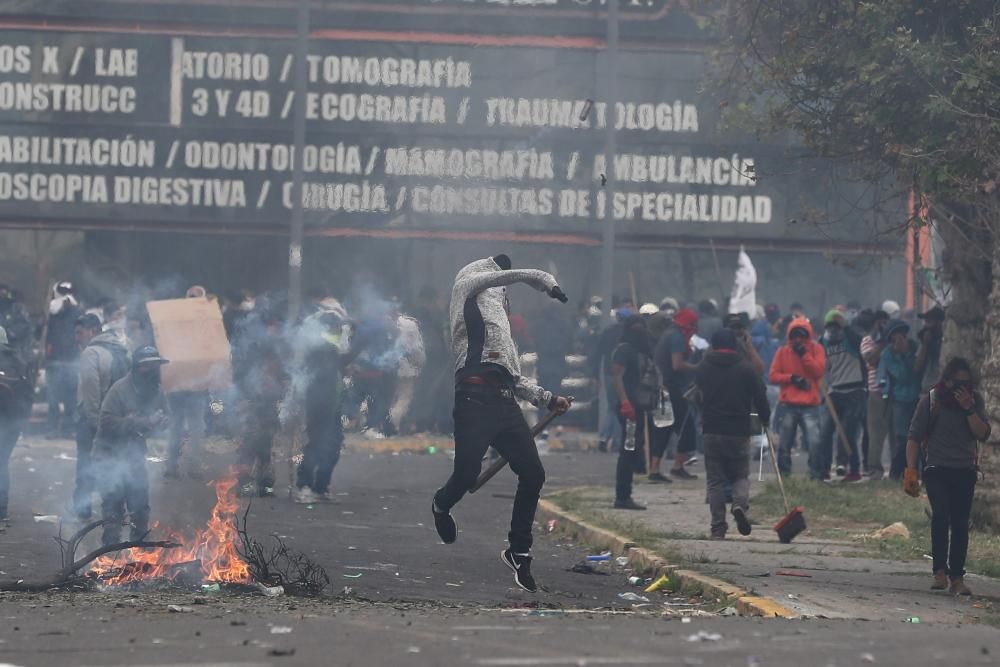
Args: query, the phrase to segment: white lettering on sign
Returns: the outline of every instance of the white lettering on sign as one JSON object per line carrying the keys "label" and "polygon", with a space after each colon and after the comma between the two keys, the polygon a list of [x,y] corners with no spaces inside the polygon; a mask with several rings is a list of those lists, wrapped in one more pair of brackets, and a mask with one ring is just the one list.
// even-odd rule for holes
{"label": "white lettering on sign", "polygon": [[0,201],[20,201],[40,203],[70,203],[101,204],[108,203],[108,192],[107,183],[104,176],[73,174],[12,173],[0,172]]}
{"label": "white lettering on sign", "polygon": [[[486,121],[490,127],[584,128],[595,127],[601,129],[607,127],[607,103],[593,103],[587,100],[566,100],[542,98],[486,98]],[[616,129],[667,132],[699,132],[698,112],[695,105],[676,101],[672,104],[664,103],[616,103],[614,120]]]}
{"label": "white lettering on sign", "polygon": [[[305,183],[302,192],[302,204],[305,209],[313,210],[356,212],[387,212],[389,209],[384,185],[378,184],[372,185],[366,179],[359,183]],[[285,183],[283,188],[282,197],[284,208],[292,208],[292,183]]]}
{"label": "white lettering on sign", "polygon": [[183,77],[189,79],[196,79],[264,82],[268,80],[270,71],[270,60],[268,55],[260,53],[204,51],[185,51],[182,56],[181,69]]}
{"label": "white lettering on sign", "polygon": [[431,88],[454,88],[471,86],[471,64],[466,61],[456,61],[451,58],[428,60],[327,55],[323,56],[311,55],[307,57],[308,69],[308,79],[311,83],[344,84],[391,87],[399,86],[410,88],[424,87]]}
{"label": "white lettering on sign", "polygon": [[706,195],[647,192],[616,192],[614,199],[614,215],[616,220],[638,220],[656,222],[672,222],[769,223],[773,212],[771,197],[763,196]]}
{"label": "white lettering on sign", "polygon": [[134,77],[138,75],[138,49],[132,48],[123,49],[119,48],[95,48],[95,75],[105,77]]}
{"label": "white lettering on sign", "polygon": [[150,168],[155,165],[155,142],[151,140],[116,139],[94,138],[19,136],[0,135],[0,163],[13,164],[89,166],[113,166]]}
{"label": "white lettering on sign", "polygon": [[360,94],[309,93],[306,97],[306,116],[308,120],[343,121],[348,122],[352,121],[409,124],[443,124],[447,123],[445,103],[442,97],[425,95],[421,96],[392,96]]}
{"label": "white lettering on sign", "polygon": [[114,178],[114,203],[168,206],[191,206],[241,208],[246,207],[245,183],[241,180],[222,179],[169,178],[119,176]]}
{"label": "white lettering on sign", "polygon": [[26,45],[18,45],[2,44],[0,47],[0,73],[5,74],[15,73],[22,74],[30,73],[31,69],[31,47]]}
{"label": "white lettering on sign", "polygon": [[136,101],[136,90],[130,86],[123,86],[87,84],[39,83],[2,81],[0,85],[0,111],[41,112],[47,111],[81,113],[131,114],[135,111]]}
{"label": "white lettering on sign", "polygon": [[[754,186],[756,182],[754,172],[754,160],[747,158],[741,158],[735,154],[730,158],[720,157],[702,157],[662,155],[617,154],[615,158],[614,176],[616,180],[641,183],[668,184],[689,184],[731,186]],[[595,155],[592,175],[593,179],[599,179],[601,174],[608,174],[604,155]]]}
{"label": "white lettering on sign", "polygon": [[439,178],[456,178],[498,180],[550,180],[554,178],[552,153],[547,151],[523,150],[509,151],[412,148],[400,147],[386,149],[385,170],[387,175],[410,176],[431,176]]}
{"label": "white lettering on sign", "polygon": [[424,187],[412,187],[412,209],[419,213],[459,215],[508,216],[524,215],[537,216],[550,215],[553,211],[554,193],[549,189],[489,188],[483,187],[455,188],[442,186]]}
{"label": "white lettering on sign", "polygon": [[[188,141],[184,146],[184,165],[193,169],[220,169],[238,171],[288,172],[294,169],[295,149],[292,145],[243,142]],[[360,152],[358,146],[339,143],[335,145],[306,145],[303,154],[303,163],[305,172],[362,174]]]}

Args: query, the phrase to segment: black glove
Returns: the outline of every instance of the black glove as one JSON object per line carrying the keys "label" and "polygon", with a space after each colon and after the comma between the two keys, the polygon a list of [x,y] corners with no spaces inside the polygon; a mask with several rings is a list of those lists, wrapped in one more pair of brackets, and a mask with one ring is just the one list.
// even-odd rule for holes
{"label": "black glove", "polygon": [[558,285],[550,289],[548,293],[550,297],[564,303],[568,303],[568,298],[563,292]]}
{"label": "black glove", "polygon": [[806,351],[806,348],[805,344],[800,343],[793,345],[793,350],[796,354],[800,356],[800,357],[804,355]]}
{"label": "black glove", "polygon": [[807,379],[797,375],[793,375],[791,378],[792,385],[799,389],[803,391],[808,391],[810,387],[810,383]]}

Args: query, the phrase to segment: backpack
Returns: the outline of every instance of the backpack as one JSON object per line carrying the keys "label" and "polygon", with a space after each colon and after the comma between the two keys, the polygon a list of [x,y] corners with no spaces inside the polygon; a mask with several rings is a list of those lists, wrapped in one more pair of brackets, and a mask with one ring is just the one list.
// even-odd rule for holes
{"label": "backpack", "polygon": [[129,361],[128,352],[123,346],[102,341],[91,342],[91,345],[105,349],[110,353],[112,358],[110,373],[109,389],[116,382],[127,375],[131,366]]}

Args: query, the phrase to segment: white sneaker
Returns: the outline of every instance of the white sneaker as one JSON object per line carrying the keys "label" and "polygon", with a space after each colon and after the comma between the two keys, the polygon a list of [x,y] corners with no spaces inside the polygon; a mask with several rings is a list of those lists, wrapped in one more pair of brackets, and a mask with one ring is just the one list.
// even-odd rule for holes
{"label": "white sneaker", "polygon": [[320,502],[320,498],[310,487],[303,487],[297,488],[293,491],[293,499],[295,503],[302,504],[314,504]]}

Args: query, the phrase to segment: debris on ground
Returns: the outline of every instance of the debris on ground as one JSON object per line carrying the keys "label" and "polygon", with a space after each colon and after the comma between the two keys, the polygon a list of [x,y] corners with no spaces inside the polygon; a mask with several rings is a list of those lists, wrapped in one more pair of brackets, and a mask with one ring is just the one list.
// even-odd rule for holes
{"label": "debris on ground", "polygon": [[283,586],[277,586],[269,587],[258,583],[257,587],[264,596],[269,597],[276,597],[284,595],[285,591]]}
{"label": "debris on ground", "polygon": [[39,523],[59,523],[60,519],[59,515],[35,515],[33,518],[34,522]]}
{"label": "debris on ground", "polygon": [[774,572],[776,576],[797,577],[804,578],[812,578],[813,575],[802,573],[803,572],[781,570],[783,571]]}
{"label": "debris on ground", "polygon": [[269,651],[269,656],[279,657],[283,657],[294,656],[296,652],[296,648],[280,648],[274,648]]}
{"label": "debris on ground", "polygon": [[620,599],[631,602],[636,602],[647,603],[651,601],[645,597],[632,592],[627,592],[625,593],[620,593],[618,596]]}
{"label": "debris on ground", "polygon": [[666,587],[670,584],[669,578],[664,574],[654,581],[646,588],[644,592],[649,593],[656,592]]}
{"label": "debris on ground", "polygon": [[607,551],[600,554],[593,555],[589,555],[585,558],[589,562],[606,562],[610,560],[611,555],[611,551]]}
{"label": "debris on ground", "polygon": [[722,635],[718,633],[711,633],[703,630],[687,637],[687,642],[714,642],[722,639]]}
{"label": "debris on ground", "polygon": [[593,566],[585,562],[581,562],[572,566],[568,571],[579,574],[591,575],[595,574],[604,576],[608,576],[608,573],[599,570]]}
{"label": "debris on ground", "polygon": [[630,562],[628,557],[624,556],[619,556],[621,557],[616,558],[616,564],[621,567],[627,567]]}
{"label": "debris on ground", "polygon": [[170,604],[167,608],[169,612],[174,613],[192,613],[195,611],[192,607]]}
{"label": "debris on ground", "polygon": [[867,536],[869,539],[880,540],[884,540],[894,538],[910,539],[911,535],[906,525],[901,522],[895,522],[872,533]]}
{"label": "debris on ground", "polygon": [[220,583],[213,583],[211,584],[204,584],[200,587],[202,592],[211,593],[217,593],[221,591]]}
{"label": "debris on ground", "polygon": [[272,626],[270,629],[270,634],[289,634],[294,630],[288,626]]}
{"label": "debris on ground", "polygon": [[547,532],[551,533],[552,532],[556,529],[557,523],[556,519],[552,519],[547,522]]}
{"label": "debris on ground", "polygon": [[860,657],[861,661],[865,663],[875,663],[876,661],[874,656],[870,653],[862,653]]}

